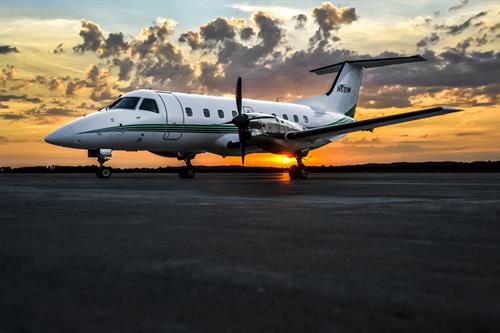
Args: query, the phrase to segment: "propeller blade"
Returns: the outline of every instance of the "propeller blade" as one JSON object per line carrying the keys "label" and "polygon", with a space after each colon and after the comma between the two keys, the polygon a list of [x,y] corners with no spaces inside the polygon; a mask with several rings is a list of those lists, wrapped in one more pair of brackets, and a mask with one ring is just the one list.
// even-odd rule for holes
{"label": "propeller blade", "polygon": [[243,131],[244,131],[241,127],[238,132],[240,141],[241,157],[242,161],[242,165],[244,165],[245,151],[245,145],[243,136]]}
{"label": "propeller blade", "polygon": [[236,103],[238,115],[241,115],[242,113],[242,81],[241,77],[238,77],[237,80],[235,96],[236,94]]}

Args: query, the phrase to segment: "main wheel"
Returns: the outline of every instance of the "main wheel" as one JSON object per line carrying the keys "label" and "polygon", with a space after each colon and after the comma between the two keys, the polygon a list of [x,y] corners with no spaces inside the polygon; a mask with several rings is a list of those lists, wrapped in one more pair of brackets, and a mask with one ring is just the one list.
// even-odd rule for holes
{"label": "main wheel", "polygon": [[298,175],[300,179],[306,179],[308,176],[308,171],[306,167],[302,165],[299,167],[298,168]]}
{"label": "main wheel", "polygon": [[99,178],[103,179],[107,179],[111,177],[112,172],[111,168],[107,167],[102,167],[97,170],[96,175]]}
{"label": "main wheel", "polygon": [[299,167],[295,165],[292,165],[289,169],[289,175],[291,179],[295,179],[299,178]]}
{"label": "main wheel", "polygon": [[179,177],[183,179],[190,179],[194,178],[195,174],[194,168],[184,167],[179,170]]}

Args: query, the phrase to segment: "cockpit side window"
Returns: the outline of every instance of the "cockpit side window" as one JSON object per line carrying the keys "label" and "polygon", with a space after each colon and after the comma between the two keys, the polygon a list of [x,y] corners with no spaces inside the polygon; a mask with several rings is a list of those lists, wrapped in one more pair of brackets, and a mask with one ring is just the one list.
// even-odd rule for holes
{"label": "cockpit side window", "polygon": [[140,110],[144,110],[153,112],[158,113],[159,111],[156,101],[154,99],[144,98],[139,108]]}
{"label": "cockpit side window", "polygon": [[136,107],[140,99],[139,97],[122,97],[116,104],[111,107],[111,109],[129,109],[134,110]]}

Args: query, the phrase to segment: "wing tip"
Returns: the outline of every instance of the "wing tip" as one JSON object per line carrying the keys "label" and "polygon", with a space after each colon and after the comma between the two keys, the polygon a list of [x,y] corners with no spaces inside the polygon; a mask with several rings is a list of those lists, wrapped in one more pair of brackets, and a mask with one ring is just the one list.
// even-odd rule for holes
{"label": "wing tip", "polygon": [[462,109],[454,107],[445,106],[441,106],[442,110],[448,112],[453,112],[464,111],[464,109]]}

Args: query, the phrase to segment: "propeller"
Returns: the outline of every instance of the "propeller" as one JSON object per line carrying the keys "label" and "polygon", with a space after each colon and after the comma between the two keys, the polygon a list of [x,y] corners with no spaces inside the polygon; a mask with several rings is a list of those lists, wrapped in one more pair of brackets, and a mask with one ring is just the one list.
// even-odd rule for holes
{"label": "propeller", "polygon": [[233,124],[238,128],[238,133],[241,151],[242,164],[244,164],[245,156],[245,141],[250,140],[252,135],[248,129],[250,120],[254,120],[268,118],[276,118],[273,116],[260,116],[251,118],[246,114],[242,113],[242,81],[241,76],[237,78],[235,93],[237,112],[238,114],[231,121],[227,122]]}
{"label": "propeller", "polygon": [[242,81],[241,76],[237,78],[235,93],[237,111],[238,115],[231,120],[231,123],[238,127],[238,133],[241,151],[242,164],[244,164],[245,154],[245,140],[250,136],[248,131],[249,119],[248,115],[242,113]]}

